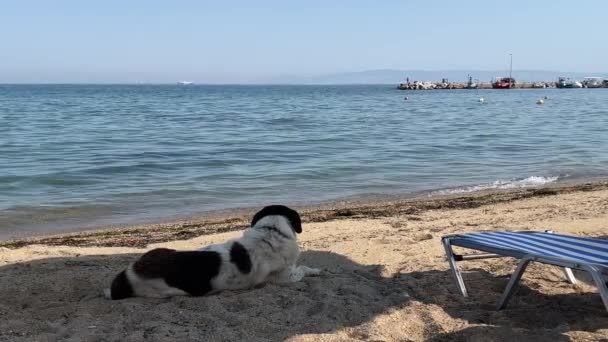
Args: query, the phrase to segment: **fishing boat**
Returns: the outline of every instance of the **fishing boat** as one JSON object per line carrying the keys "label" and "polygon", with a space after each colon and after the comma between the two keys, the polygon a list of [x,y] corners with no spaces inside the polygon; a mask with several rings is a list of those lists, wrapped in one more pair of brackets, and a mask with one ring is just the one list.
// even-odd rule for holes
{"label": "fishing boat", "polygon": [[176,83],[179,85],[193,85],[194,83],[195,82],[187,81],[180,81]]}
{"label": "fishing boat", "polygon": [[467,84],[466,84],[464,88],[467,89],[476,89],[478,88],[478,84],[475,82],[473,82],[473,80],[471,76],[469,75]]}
{"label": "fishing boat", "polygon": [[511,77],[504,77],[500,78],[499,76],[492,84],[492,88],[497,89],[509,89],[514,87],[515,83],[515,79]]}
{"label": "fishing boat", "polygon": [[510,62],[509,77],[497,77],[495,81],[493,82],[492,83],[492,88],[495,89],[510,89],[515,87],[515,80],[512,76],[512,67],[513,63],[512,54],[510,54]]}

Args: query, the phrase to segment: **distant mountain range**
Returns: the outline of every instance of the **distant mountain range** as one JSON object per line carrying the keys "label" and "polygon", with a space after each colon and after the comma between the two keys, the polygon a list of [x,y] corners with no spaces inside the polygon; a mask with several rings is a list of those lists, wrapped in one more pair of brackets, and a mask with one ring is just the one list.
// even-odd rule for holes
{"label": "distant mountain range", "polygon": [[[373,70],[357,72],[338,73],[308,77],[285,77],[272,80],[272,83],[317,84],[396,84],[404,82],[408,76],[411,82],[415,80],[424,81],[441,81],[444,77],[453,82],[465,82],[470,74],[476,80],[483,82],[488,82],[492,80],[496,77],[503,77],[508,76],[508,71],[500,70],[440,70],[436,71],[418,70],[400,70],[384,69],[382,70]],[[557,80],[558,77],[567,77],[575,79],[581,79],[588,76],[608,77],[608,73],[604,72],[568,72],[537,70],[513,70],[513,77],[519,82],[528,81],[550,81]]]}
{"label": "distant mountain range", "polygon": [[[396,85],[405,81],[409,77],[410,81],[433,81],[438,82],[445,78],[452,82],[466,82],[469,74],[476,80],[482,82],[489,82],[495,78],[508,76],[508,70],[407,70],[385,69],[326,74],[312,76],[294,75],[273,76],[257,75],[249,75],[236,73],[180,72],[173,73],[160,71],[150,72],[120,72],[114,71],[102,72],[96,71],[82,72],[58,70],[54,71],[35,71],[25,74],[18,71],[2,70],[0,65],[0,83],[53,83],[128,84],[174,84],[181,80],[192,81],[196,84],[330,84],[389,84]],[[608,77],[608,72],[567,72],[540,70],[525,70],[513,69],[513,76],[517,82],[544,81],[555,81],[561,76],[579,80],[588,76]]]}

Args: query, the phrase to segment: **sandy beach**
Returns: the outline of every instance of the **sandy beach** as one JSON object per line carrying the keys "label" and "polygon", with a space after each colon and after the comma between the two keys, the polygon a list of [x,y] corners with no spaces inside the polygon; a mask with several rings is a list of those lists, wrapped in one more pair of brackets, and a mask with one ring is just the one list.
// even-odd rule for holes
{"label": "sandy beach", "polygon": [[472,297],[464,299],[458,292],[451,278],[440,241],[441,236],[454,233],[488,230],[520,230],[551,229],[557,232],[582,236],[606,237],[608,221],[608,181],[598,183],[478,194],[456,197],[336,204],[332,207],[303,208],[304,232],[300,236],[301,264],[323,269],[323,274],[292,285],[265,285],[251,290],[227,292],[200,298],[106,300],[101,294],[114,275],[140,254],[154,247],[192,249],[238,236],[249,220],[250,212],[244,212],[232,217],[196,219],[189,221],[30,239],[0,242],[0,340],[13,341],[406,341],[596,341],[608,338],[608,316],[595,289],[584,275],[576,273],[582,283],[570,285],[559,268],[533,264],[524,276],[521,287],[506,310],[495,312],[494,307],[515,265],[512,259],[491,259],[465,262],[462,266]]}

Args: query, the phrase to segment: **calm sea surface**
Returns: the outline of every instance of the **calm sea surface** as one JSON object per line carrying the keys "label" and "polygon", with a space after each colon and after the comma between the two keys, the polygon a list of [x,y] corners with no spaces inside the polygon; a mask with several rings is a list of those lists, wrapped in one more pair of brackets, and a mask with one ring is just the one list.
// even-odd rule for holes
{"label": "calm sea surface", "polygon": [[[493,90],[399,91],[392,86],[270,86],[77,85],[0,85],[0,238],[70,230],[115,223],[132,223],[238,207],[258,207],[270,203],[303,204],[370,194],[457,193],[492,188],[531,186],[567,179],[608,174],[608,89]],[[544,105],[535,105],[536,100],[548,95]]]}

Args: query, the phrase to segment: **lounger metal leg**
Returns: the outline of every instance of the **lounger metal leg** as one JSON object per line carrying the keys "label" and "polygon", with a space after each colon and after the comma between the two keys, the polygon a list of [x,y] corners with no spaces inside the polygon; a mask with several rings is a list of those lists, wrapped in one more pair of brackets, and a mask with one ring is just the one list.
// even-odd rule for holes
{"label": "lounger metal leg", "polygon": [[581,265],[581,267],[590,273],[595,283],[602,300],[607,311],[608,311],[608,289],[605,281],[603,277],[601,272],[595,266],[589,265]]}
{"label": "lounger metal leg", "polygon": [[[570,283],[574,285],[575,284],[577,284],[577,281],[570,267],[564,267],[564,271],[567,278]],[[552,230],[545,230],[545,233],[552,234],[555,232]]]}
{"label": "lounger metal leg", "polygon": [[452,273],[461,293],[464,297],[468,297],[468,293],[465,285],[460,271],[457,265],[455,260],[454,255],[451,244],[451,241],[448,237],[442,240],[444,246],[446,254]]}
{"label": "lounger metal leg", "polygon": [[502,296],[497,306],[497,311],[505,308],[509,300],[513,294],[520,280],[528,265],[532,260],[532,259],[528,257],[524,257],[519,263],[515,271],[512,275],[508,284],[504,291]]}
{"label": "lounger metal leg", "polygon": [[574,275],[571,268],[567,267],[565,267],[564,270],[566,276],[568,280],[571,284],[577,284],[577,280]]}

